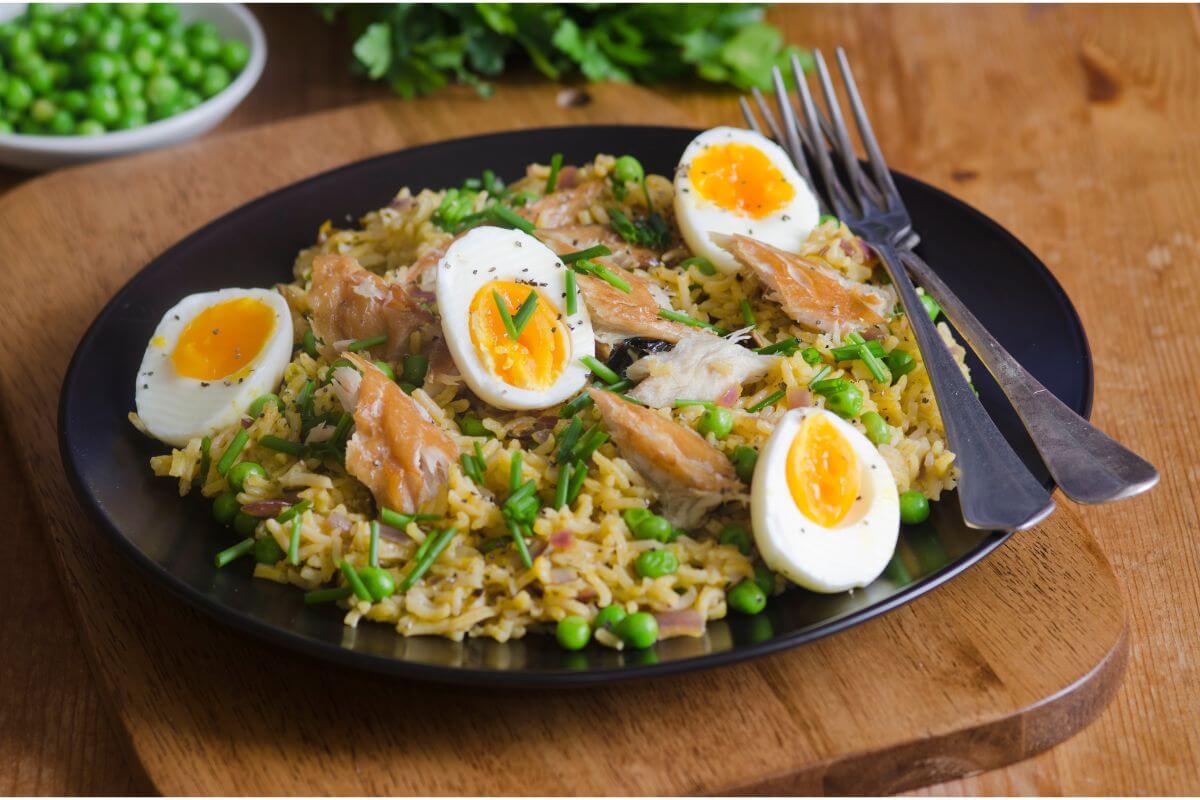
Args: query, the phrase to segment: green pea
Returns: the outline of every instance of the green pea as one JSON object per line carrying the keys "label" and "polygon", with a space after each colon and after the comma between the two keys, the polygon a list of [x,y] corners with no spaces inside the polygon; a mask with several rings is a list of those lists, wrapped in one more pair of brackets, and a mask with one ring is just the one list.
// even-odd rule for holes
{"label": "green pea", "polygon": [[139,20],[146,16],[148,9],[148,4],[144,3],[120,3],[116,5],[116,13],[120,16],[127,20]]}
{"label": "green pea", "polygon": [[115,81],[114,86],[119,97],[126,99],[130,97],[140,97],[144,91],[145,83],[144,79],[139,75],[135,73],[127,73],[117,77]]}
{"label": "green pea", "polygon": [[760,613],[765,607],[767,600],[766,595],[758,584],[754,580],[743,581],[732,588],[727,595],[727,602],[730,608],[741,613],[751,615]]}
{"label": "green pea", "polygon": [[106,129],[103,123],[93,119],[83,119],[76,127],[76,134],[83,136],[99,135],[105,133]]}
{"label": "green pea", "polygon": [[88,116],[108,126],[112,126],[121,117],[122,111],[120,104],[116,99],[94,96],[89,99],[87,111]]}
{"label": "green pea", "polygon": [[122,101],[126,114],[140,118],[144,121],[148,113],[148,105],[144,98],[140,96],[130,96],[132,97],[123,98]]}
{"label": "green pea", "polygon": [[358,574],[364,585],[374,601],[378,602],[393,595],[396,589],[396,584],[394,578],[388,571],[378,567],[367,566],[359,569]]}
{"label": "green pea", "polygon": [[915,359],[911,354],[904,350],[898,348],[893,350],[885,356],[884,360],[893,378],[893,383],[903,375],[913,370],[916,365]]}
{"label": "green pea", "polygon": [[413,354],[405,357],[402,372],[402,381],[416,385],[423,385],[428,372],[429,361],[427,357],[419,354]]}
{"label": "green pea", "polygon": [[224,90],[230,83],[229,71],[219,64],[210,64],[204,68],[204,72],[198,89],[205,98],[212,97]]}
{"label": "green pea", "polygon": [[189,110],[201,104],[204,101],[200,94],[190,89],[186,89],[180,92],[179,101],[184,110]]}
{"label": "green pea", "polygon": [[927,294],[921,294],[920,300],[925,310],[931,321],[936,321],[941,311],[941,307],[933,297]]}
{"label": "green pea", "polygon": [[624,182],[641,182],[644,178],[645,173],[643,167],[637,159],[628,155],[624,155],[617,159],[613,168],[613,173],[617,180]]}
{"label": "green pea", "polygon": [[147,116],[143,113],[136,113],[124,110],[112,127],[116,130],[130,130],[144,126],[147,122]]}
{"label": "green pea", "polygon": [[285,553],[272,536],[267,535],[256,540],[253,553],[256,562],[261,564],[272,565],[276,564],[285,557]]}
{"label": "green pea", "polygon": [[19,78],[14,77],[10,80],[3,99],[5,107],[18,111],[22,111],[29,107],[34,99],[34,93],[29,84]]}
{"label": "green pea", "polygon": [[80,36],[76,29],[66,26],[60,26],[54,29],[46,44],[46,50],[54,55],[66,55],[79,45]]}
{"label": "green pea", "polygon": [[109,23],[97,33],[93,40],[92,45],[96,50],[103,54],[114,54],[121,51],[124,43],[124,32],[123,27]]}
{"label": "green pea", "polygon": [[64,92],[61,97],[59,103],[64,109],[75,115],[85,113],[87,106],[87,96],[84,92],[77,89],[72,89]]}
{"label": "green pea", "polygon": [[719,543],[728,545],[732,544],[744,555],[749,555],[752,549],[751,536],[749,532],[743,527],[739,525],[728,525],[720,533],[718,539]]}
{"label": "green pea", "polygon": [[[180,38],[172,37],[166,39],[161,50],[161,59],[175,70],[179,70],[191,60],[189,51],[185,42]],[[195,61],[198,68],[197,79],[202,71],[202,63]]]}
{"label": "green pea", "polygon": [[254,462],[244,461],[237,464],[231,468],[226,476],[230,486],[237,491],[243,491],[246,479],[252,475],[256,475],[262,477],[266,477],[266,471],[262,466]]}
{"label": "green pea", "polygon": [[19,29],[12,36],[8,43],[8,54],[13,61],[35,54],[37,49],[34,35],[27,29]]}
{"label": "green pea", "polygon": [[812,365],[819,364],[822,360],[821,352],[814,347],[809,347],[802,350],[801,353],[802,358],[807,364]]}
{"label": "green pea", "polygon": [[927,520],[930,513],[929,501],[921,492],[910,490],[899,494],[899,504],[901,523],[908,525],[917,525]]}
{"label": "green pea", "polygon": [[147,100],[152,107],[165,107],[176,100],[180,90],[179,82],[173,77],[168,75],[158,75],[153,77],[147,82],[145,94]]}
{"label": "green pea", "polygon": [[258,518],[245,514],[244,512],[238,511],[233,520],[232,526],[235,531],[245,537],[253,535],[257,528],[259,522]]}
{"label": "green pea", "polygon": [[38,97],[30,106],[29,111],[29,115],[32,120],[40,124],[47,125],[53,118],[57,109],[52,101],[43,97]]}
{"label": "green pea", "polygon": [[55,113],[48,126],[49,132],[55,135],[70,135],[74,130],[75,126],[73,117],[70,112],[63,109],[59,109]]}
{"label": "green pea", "polygon": [[253,418],[259,417],[263,412],[267,404],[274,404],[280,411],[284,411],[284,405],[281,399],[275,393],[267,393],[260,396],[253,401],[248,408],[249,415]]}
{"label": "green pea", "polygon": [[834,412],[843,418],[848,419],[857,415],[861,409],[863,399],[861,391],[855,385],[851,385],[827,398],[825,405],[826,409]]}
{"label": "green pea", "polygon": [[388,362],[379,360],[381,361],[373,361],[372,364],[382,372],[390,381],[395,381],[396,377],[393,367]]}
{"label": "green pea", "polygon": [[635,560],[635,572],[640,577],[657,578],[676,573],[678,567],[678,560],[674,554],[667,550],[650,550],[640,553]]}
{"label": "green pea", "polygon": [[204,61],[213,61],[219,57],[222,43],[220,37],[214,34],[201,34],[190,37],[188,40],[189,47],[192,53]]}
{"label": "green pea", "polygon": [[657,620],[652,614],[645,612],[636,612],[627,616],[616,626],[615,633],[627,646],[637,649],[643,649],[652,646],[657,640],[659,631]]}
{"label": "green pea", "polygon": [[665,518],[651,513],[639,521],[633,530],[634,538],[640,540],[656,540],[662,542],[667,542],[672,538],[673,528]]}
{"label": "green pea", "polygon": [[5,135],[12,134],[14,131],[12,125],[9,121],[4,119],[0,119],[0,135]]}
{"label": "green pea", "polygon": [[54,32],[54,26],[49,20],[43,19],[31,21],[29,29],[33,36],[36,44],[43,47],[48,43]]}
{"label": "green pea", "polygon": [[30,19],[37,20],[44,20],[52,17],[57,13],[52,5],[45,3],[29,3],[25,11],[29,15]]}
{"label": "green pea", "polygon": [[107,83],[113,80],[116,75],[116,66],[112,56],[102,52],[89,52],[82,57],[79,63],[79,70],[82,78],[87,84]]}
{"label": "green pea", "polygon": [[752,481],[758,457],[758,452],[753,448],[746,446],[737,446],[730,457],[739,480],[749,484]]}
{"label": "green pea", "polygon": [[250,56],[249,49],[243,42],[232,40],[222,43],[220,57],[221,62],[231,73],[236,74],[242,71],[248,63]]}
{"label": "green pea", "polygon": [[574,651],[583,649],[588,643],[591,637],[591,629],[586,619],[581,616],[572,615],[562,618],[558,623],[556,629],[556,638],[560,646],[567,650]]}
{"label": "green pea", "polygon": [[67,63],[59,61],[46,63],[46,70],[54,87],[63,87],[70,82],[71,74],[71,68]]}
{"label": "green pea", "polygon": [[219,36],[219,32],[214,23],[204,20],[198,20],[189,24],[185,30],[185,34],[189,39],[201,36]]}
{"label": "green pea", "polygon": [[149,3],[147,7],[147,18],[153,24],[160,27],[165,27],[179,21],[179,11],[173,4],[167,3]]}
{"label": "green pea", "polygon": [[204,76],[204,66],[202,62],[197,59],[191,58],[187,58],[179,67],[177,71],[178,77],[185,85],[193,87],[199,87]]}
{"label": "green pea", "polygon": [[136,47],[130,53],[129,60],[133,70],[144,76],[151,76],[155,74],[158,66],[158,60],[152,51],[144,47]]}
{"label": "green pea", "polygon": [[491,437],[492,433],[483,424],[479,417],[472,414],[465,414],[460,418],[459,423],[460,430],[463,435],[479,437]]}
{"label": "green pea", "polygon": [[231,491],[226,491],[217,496],[213,502],[213,515],[216,520],[221,523],[227,525],[233,522],[240,509],[235,493]]}
{"label": "green pea", "polygon": [[152,29],[148,29],[135,34],[133,39],[135,46],[146,49],[154,53],[159,52],[163,47],[165,43],[165,37],[160,31]]}
{"label": "green pea", "polygon": [[150,113],[150,118],[155,121],[166,119],[181,113],[185,110],[179,97],[177,97],[172,101],[164,105],[152,106]]}
{"label": "green pea", "polygon": [[733,414],[729,409],[717,406],[713,406],[705,410],[701,416],[698,425],[698,430],[702,435],[713,434],[716,439],[724,439],[732,430],[734,422]]}
{"label": "green pea", "polygon": [[866,432],[868,439],[877,445],[886,444],[890,442],[890,433],[887,423],[881,415],[874,411],[870,411],[863,414],[860,418],[866,428]]}
{"label": "green pea", "polygon": [[103,26],[103,19],[92,13],[82,13],[76,23],[76,27],[80,37],[80,44],[89,46],[93,43]]}
{"label": "green pea", "polygon": [[95,99],[108,100],[116,100],[118,96],[115,86],[108,83],[99,83],[88,87],[85,93],[89,100]]}
{"label": "green pea", "polygon": [[594,629],[606,628],[612,630],[626,617],[627,613],[624,607],[616,602],[605,607],[598,612],[593,620],[592,625]]}
{"label": "green pea", "polygon": [[834,216],[830,215],[820,215],[818,225],[823,225],[831,221],[836,223],[838,222],[838,218]]}
{"label": "green pea", "polygon": [[622,512],[622,517],[631,532],[637,529],[641,522],[653,514],[647,508],[631,508]]}
{"label": "green pea", "polygon": [[754,583],[761,589],[764,594],[768,596],[773,593],[775,585],[775,575],[765,566],[760,564],[755,567]]}
{"label": "green pea", "polygon": [[127,35],[130,40],[136,42],[137,38],[153,28],[143,19],[131,21],[127,28]]}

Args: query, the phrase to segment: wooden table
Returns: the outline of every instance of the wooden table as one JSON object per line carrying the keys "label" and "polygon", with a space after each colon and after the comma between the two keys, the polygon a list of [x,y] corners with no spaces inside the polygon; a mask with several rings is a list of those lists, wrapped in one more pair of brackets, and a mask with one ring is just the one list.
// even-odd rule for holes
{"label": "wooden table", "polygon": [[[1198,624],[1200,552],[1191,533],[1197,527],[1198,462],[1190,443],[1200,439],[1189,391],[1199,385],[1196,349],[1185,322],[1200,309],[1195,262],[1200,253],[1200,200],[1192,188],[1200,172],[1200,29],[1195,8],[803,8],[777,8],[771,13],[793,42],[849,46],[880,112],[902,123],[879,131],[893,165],[956,192],[1014,230],[1056,271],[1083,315],[1097,360],[1096,420],[1160,466],[1164,484],[1146,499],[1081,512],[1124,582],[1132,639],[1130,671],[1115,701],[1092,726],[1067,743],[1022,764],[930,790],[972,793],[1196,792],[1200,787]],[[23,477],[0,441],[0,493],[9,521],[6,531],[10,557],[1,562],[0,679],[0,791],[7,793],[138,793],[148,789],[102,706],[120,698],[101,698],[88,673],[32,512]],[[346,77],[343,53],[327,47],[327,31],[304,9],[260,8],[273,52],[261,85],[224,126],[225,131],[379,95]],[[737,120],[732,96],[699,89],[669,95],[701,120],[717,123]],[[20,177],[0,174],[0,186],[11,186]],[[480,104],[481,114],[501,106]]]}

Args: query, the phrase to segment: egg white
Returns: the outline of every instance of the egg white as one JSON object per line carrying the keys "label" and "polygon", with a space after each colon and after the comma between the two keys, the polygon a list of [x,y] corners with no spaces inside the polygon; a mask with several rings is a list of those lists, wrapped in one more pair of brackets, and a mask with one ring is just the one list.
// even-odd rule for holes
{"label": "egg white", "polygon": [[[148,344],[137,375],[135,402],[138,415],[151,435],[168,444],[183,447],[193,438],[208,435],[239,420],[250,403],[262,394],[274,392],[291,357],[293,338],[291,314],[285,300],[277,292],[261,289],[223,289],[187,296],[164,314]],[[261,350],[231,377],[221,380],[203,381],[181,375],[174,367],[172,356],[181,333],[194,318],[208,307],[237,298],[252,298],[267,304],[275,313],[274,327]]]}
{"label": "egg white", "polygon": [[[719,126],[701,133],[686,148],[676,169],[674,205],[677,223],[685,241],[694,254],[706,257],[719,269],[726,272],[736,271],[739,267],[735,258],[711,241],[710,234],[742,234],[790,252],[796,252],[819,221],[819,207],[813,190],[800,175],[784,150],[767,138],[750,130]],[[794,196],[785,206],[761,218],[754,218],[737,212],[724,209],[700,196],[689,177],[691,161],[709,147],[731,142],[744,143],[762,152],[794,189]]]}
{"label": "egg white", "polygon": [[[803,408],[791,410],[782,417],[760,453],[753,478],[751,508],[756,545],[767,566],[797,584],[815,592],[834,593],[868,585],[883,572],[895,550],[900,524],[898,491],[890,470],[878,450],[864,435],[836,415],[819,408]],[[788,453],[804,419],[813,414],[825,415],[850,444],[861,472],[861,494],[843,520],[833,528],[824,527],[807,518],[795,503],[788,487],[786,472]]]}
{"label": "egg white", "polygon": [[[595,336],[582,294],[577,298],[576,313],[568,315],[566,309],[566,267],[555,253],[534,237],[517,230],[485,226],[473,229],[456,240],[447,251],[437,267],[436,296],[445,341],[459,371],[473,392],[486,402],[499,408],[514,410],[547,408],[565,401],[582,389],[590,371],[580,363],[580,358],[595,355]],[[480,288],[493,280],[511,280],[534,285],[567,325],[571,350],[563,371],[553,385],[542,390],[530,390],[511,385],[492,373],[481,360],[470,334],[470,304]]]}

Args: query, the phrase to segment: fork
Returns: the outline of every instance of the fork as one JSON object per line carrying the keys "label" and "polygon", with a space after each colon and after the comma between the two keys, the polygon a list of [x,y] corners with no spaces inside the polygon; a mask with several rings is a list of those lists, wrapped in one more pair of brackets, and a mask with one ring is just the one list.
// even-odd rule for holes
{"label": "fork", "polygon": [[[1109,502],[1130,497],[1152,488],[1160,477],[1153,466],[1082,418],[1043,386],[1008,353],[914,250],[921,239],[912,229],[897,245],[902,263],[931,294],[1004,391],[1022,421],[1055,482],[1070,499],[1083,503]],[[894,197],[898,197],[869,122],[843,48],[836,49],[839,68],[874,175],[881,186],[886,182],[878,176],[884,175]],[[795,117],[781,73],[777,69],[773,75],[776,99],[791,132],[786,144],[793,159],[805,163],[804,148],[815,153],[808,131],[794,122]],[[754,90],[754,101],[778,142],[786,139],[759,90]],[[827,117],[817,113],[818,125],[826,141],[848,142],[844,124],[837,134]],[[886,205],[885,199],[860,170],[854,179],[875,206]],[[818,73],[827,104],[834,95],[823,58],[817,58]],[[741,100],[743,113],[752,128],[763,133],[745,98]],[[791,60],[796,84],[807,89],[798,60]],[[853,151],[847,146],[843,153],[853,158]],[[811,182],[811,176],[805,168],[804,175]]]}
{"label": "fork", "polygon": [[[804,142],[808,143],[808,163],[802,172],[814,187],[813,173],[819,174],[827,207],[845,224],[872,247],[887,270],[916,339],[938,404],[950,449],[956,453],[960,474],[958,488],[962,517],[970,528],[1019,530],[1034,526],[1054,510],[1054,500],[1011,448],[971,389],[923,306],[898,253],[913,232],[912,223],[880,153],[860,103],[854,103],[857,126],[869,154],[874,182],[860,169],[822,53],[813,52],[828,115],[828,131],[822,129],[815,104],[797,60],[792,60],[804,118],[798,120],[777,67],[774,73],[785,139],[795,161],[804,162]],[[826,144],[827,136],[849,179],[844,185],[836,171]],[[848,94],[857,98],[843,53],[838,55]]]}

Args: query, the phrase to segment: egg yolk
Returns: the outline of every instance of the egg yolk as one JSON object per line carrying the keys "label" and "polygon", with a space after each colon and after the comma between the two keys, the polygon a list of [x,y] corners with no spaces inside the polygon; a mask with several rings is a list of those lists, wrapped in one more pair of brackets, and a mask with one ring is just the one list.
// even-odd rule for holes
{"label": "egg yolk", "polygon": [[205,309],[184,326],[171,357],[176,370],[182,376],[204,381],[209,381],[227,378],[250,364],[268,341],[275,327],[275,312],[270,306],[255,298],[242,297],[221,302]]}
{"label": "egg yolk", "polygon": [[794,501],[805,517],[824,527],[833,527],[844,519],[860,494],[861,476],[857,459],[851,445],[831,421],[820,414],[813,414],[804,420],[789,450],[786,467],[787,485]]}
{"label": "egg yolk", "polygon": [[748,144],[733,142],[708,147],[692,160],[689,170],[690,181],[698,194],[723,209],[740,213],[758,219],[777,211],[791,201],[795,194],[795,189],[762,151]]}
{"label": "egg yolk", "polygon": [[[498,280],[487,283],[476,292],[469,309],[470,331],[472,341],[481,360],[490,373],[512,386],[529,390],[547,389],[558,380],[570,358],[570,344],[565,323],[543,293],[531,286],[514,281]],[[497,304],[496,295],[513,318],[532,293],[538,297],[534,310],[515,341],[511,338]]]}

